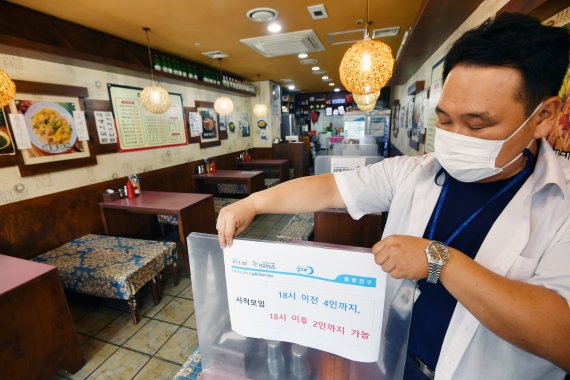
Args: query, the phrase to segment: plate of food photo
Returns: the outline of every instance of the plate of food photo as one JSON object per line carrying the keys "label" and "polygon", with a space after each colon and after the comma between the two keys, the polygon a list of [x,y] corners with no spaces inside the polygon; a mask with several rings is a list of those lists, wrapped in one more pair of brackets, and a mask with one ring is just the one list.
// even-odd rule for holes
{"label": "plate of food photo", "polygon": [[65,108],[57,104],[48,102],[39,102],[31,105],[24,114],[24,116],[32,144],[42,151],[47,153],[56,154],[65,152],[72,148],[77,140],[77,133],[73,125],[73,117]]}

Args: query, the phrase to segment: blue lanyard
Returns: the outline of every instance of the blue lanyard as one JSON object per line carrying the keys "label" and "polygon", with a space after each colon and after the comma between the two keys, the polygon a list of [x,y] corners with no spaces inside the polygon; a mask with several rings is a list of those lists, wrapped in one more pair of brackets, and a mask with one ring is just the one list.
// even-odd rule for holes
{"label": "blue lanyard", "polygon": [[[511,189],[529,175],[532,170],[532,165],[528,165],[519,173],[502,189],[477,210],[460,225],[446,240],[444,244],[449,245],[484,209]],[[448,192],[449,184],[450,183],[447,172],[444,172],[445,180],[442,191],[436,206],[432,224],[428,236],[429,241],[434,239],[435,231],[443,204]]]}

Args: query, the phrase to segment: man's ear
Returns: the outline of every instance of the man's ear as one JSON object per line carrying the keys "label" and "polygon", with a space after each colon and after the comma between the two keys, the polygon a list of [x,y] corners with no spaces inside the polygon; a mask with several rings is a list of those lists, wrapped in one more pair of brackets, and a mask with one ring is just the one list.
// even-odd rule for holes
{"label": "man's ear", "polygon": [[535,135],[534,136],[536,139],[544,137],[548,137],[554,127],[562,108],[562,102],[561,97],[555,96],[549,98],[543,102],[542,110],[536,115],[533,117],[536,121]]}

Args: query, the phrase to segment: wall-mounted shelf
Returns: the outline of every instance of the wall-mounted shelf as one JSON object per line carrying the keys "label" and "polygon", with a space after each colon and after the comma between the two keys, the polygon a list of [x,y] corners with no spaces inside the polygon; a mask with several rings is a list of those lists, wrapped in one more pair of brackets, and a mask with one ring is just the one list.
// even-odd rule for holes
{"label": "wall-mounted shelf", "polygon": [[[0,52],[20,56],[76,66],[145,78],[149,78],[150,68],[147,47],[101,32],[7,2],[0,2],[0,14],[5,15],[0,24]],[[189,64],[197,68],[198,79],[193,79],[164,72],[156,72],[156,76],[159,81],[180,84],[191,84],[199,88],[212,89],[222,92],[247,96],[255,96],[255,93],[203,81],[204,72],[220,73],[220,70],[201,64],[175,57],[179,61]],[[225,72],[223,74],[244,82],[242,78],[233,74]],[[31,28],[30,25],[42,25],[42,28]],[[169,57],[173,56],[159,52]]]}

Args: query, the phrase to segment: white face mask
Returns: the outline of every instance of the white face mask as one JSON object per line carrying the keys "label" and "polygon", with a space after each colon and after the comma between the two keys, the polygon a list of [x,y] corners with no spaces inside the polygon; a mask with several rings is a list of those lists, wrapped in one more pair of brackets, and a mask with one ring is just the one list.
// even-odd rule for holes
{"label": "white face mask", "polygon": [[[495,165],[496,160],[504,144],[522,129],[541,106],[542,101],[524,122],[510,136],[503,140],[489,140],[472,137],[450,132],[436,127],[435,142],[434,140],[435,157],[446,171],[454,178],[462,182],[475,182],[492,176],[498,173],[522,156],[522,152],[505,165],[498,168]],[[527,146],[527,148],[532,144],[533,138]]]}

